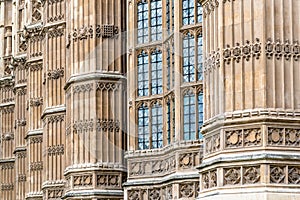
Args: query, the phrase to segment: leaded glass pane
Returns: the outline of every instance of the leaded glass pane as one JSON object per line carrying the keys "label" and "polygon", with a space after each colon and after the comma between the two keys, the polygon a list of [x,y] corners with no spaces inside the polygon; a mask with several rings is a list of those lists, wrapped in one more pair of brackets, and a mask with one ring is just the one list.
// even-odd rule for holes
{"label": "leaded glass pane", "polygon": [[197,67],[198,72],[197,70],[198,76],[198,80],[203,80],[203,39],[202,35],[199,35],[198,38],[198,57],[197,55],[198,59],[198,69]]}
{"label": "leaded glass pane", "polygon": [[195,19],[194,13],[194,9],[195,5],[194,4],[194,0],[183,0],[182,3],[182,17],[183,15],[182,20],[183,25],[195,24],[194,23],[194,17]]}
{"label": "leaded glass pane", "polygon": [[152,95],[159,94],[161,94],[163,91],[163,80],[162,63],[162,55],[161,51],[156,51],[151,54],[151,83]]}
{"label": "leaded glass pane", "polygon": [[149,109],[146,107],[140,107],[138,111],[138,131],[138,148],[141,149],[149,149],[149,113]]}
{"label": "leaded glass pane", "polygon": [[151,1],[151,21],[150,19],[151,25],[151,41],[157,41],[162,39],[162,0],[153,0],[155,1]]}
{"label": "leaded glass pane", "polygon": [[162,111],[162,106],[158,104],[155,104],[152,108],[151,112],[152,122],[152,148],[162,148],[163,146],[163,128]]}
{"label": "leaded glass pane", "polygon": [[200,132],[201,128],[203,124],[203,94],[202,92],[198,94],[198,130],[199,138],[202,139],[203,137],[201,133]]}
{"label": "leaded glass pane", "polygon": [[149,66],[148,55],[144,52],[142,52],[138,57],[138,96],[148,96],[149,94],[149,70],[148,72]]}
{"label": "leaded glass pane", "polygon": [[196,138],[196,133],[195,128],[196,124],[195,115],[196,111],[195,106],[195,98],[194,94],[186,94],[184,97],[184,102],[183,106],[184,114],[183,112],[184,118],[184,131],[183,129],[184,135],[184,140],[195,140]]}
{"label": "leaded glass pane", "polygon": [[200,3],[197,3],[197,21],[198,23],[202,23],[203,21],[203,9]]}
{"label": "leaded glass pane", "polygon": [[189,32],[188,34],[183,40],[183,81],[186,82],[191,82],[195,81],[195,40],[193,36]]}
{"label": "leaded glass pane", "polygon": [[137,39],[139,44],[146,43],[147,43],[149,39],[148,27],[149,29],[148,20],[148,3],[146,2],[142,2],[138,4],[138,13],[137,11],[138,19],[137,24],[138,34]]}

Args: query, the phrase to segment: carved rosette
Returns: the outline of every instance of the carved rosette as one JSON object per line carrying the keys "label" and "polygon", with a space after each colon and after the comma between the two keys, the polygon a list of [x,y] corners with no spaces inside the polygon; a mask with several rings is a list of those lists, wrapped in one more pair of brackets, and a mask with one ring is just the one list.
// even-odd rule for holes
{"label": "carved rosette", "polygon": [[286,175],[285,172],[285,166],[270,166],[270,183],[274,183],[278,184],[280,183],[284,183]]}
{"label": "carved rosette", "polygon": [[243,183],[246,184],[255,184],[259,182],[260,182],[260,167],[258,166],[252,166],[248,167],[244,167],[243,170],[243,179],[244,179]]}
{"label": "carved rosette", "polygon": [[205,138],[205,154],[210,154],[216,152],[220,150],[220,134],[218,133],[212,136]]}
{"label": "carved rosette", "polygon": [[235,185],[240,184],[241,180],[241,169],[239,168],[231,168],[227,169],[224,169],[224,185]]}
{"label": "carved rosette", "polygon": [[186,182],[179,184],[179,197],[182,198],[194,198],[198,196],[197,192],[199,191],[199,187],[198,182]]}
{"label": "carved rosette", "polygon": [[262,133],[260,128],[253,128],[249,129],[231,130],[225,131],[225,147],[228,148],[239,148],[243,147],[260,146],[262,145]]}
{"label": "carved rosette", "polygon": [[289,166],[288,169],[288,183],[291,184],[298,184],[299,186],[300,182],[300,167],[298,166]]}

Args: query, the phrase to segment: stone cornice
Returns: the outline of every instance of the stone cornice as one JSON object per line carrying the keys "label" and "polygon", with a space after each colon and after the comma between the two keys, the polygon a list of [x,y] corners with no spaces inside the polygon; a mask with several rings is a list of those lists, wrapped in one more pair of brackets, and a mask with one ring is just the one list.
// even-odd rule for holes
{"label": "stone cornice", "polygon": [[71,84],[81,82],[96,80],[111,80],[113,81],[126,80],[126,77],[123,75],[119,73],[111,73],[95,72],[91,72],[93,73],[88,73],[84,74],[76,75],[71,76],[66,83],[66,84],[64,88],[66,91],[70,86]]}

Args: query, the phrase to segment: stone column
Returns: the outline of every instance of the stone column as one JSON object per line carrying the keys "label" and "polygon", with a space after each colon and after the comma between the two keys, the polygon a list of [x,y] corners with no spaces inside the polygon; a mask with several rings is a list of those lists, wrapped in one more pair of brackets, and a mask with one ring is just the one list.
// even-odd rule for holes
{"label": "stone column", "polygon": [[299,0],[286,1],[282,0],[237,0],[233,1],[225,0],[199,0],[203,4],[204,16],[204,32],[205,66],[204,76],[205,100],[205,123],[202,130],[204,135],[205,155],[200,167],[200,199],[275,199],[300,199],[299,193],[300,163],[299,141],[300,127],[300,73],[299,44],[300,26],[299,22],[300,4]]}
{"label": "stone column", "polygon": [[125,145],[125,132],[126,119],[125,107],[126,99],[125,70],[125,58],[122,33],[125,29],[125,1],[121,0],[104,0],[102,1],[94,0],[87,2],[80,0],[66,2],[67,7],[66,18],[68,38],[67,45],[67,56],[66,83],[65,87],[66,95],[66,157],[68,158],[65,171],[65,176],[68,181],[69,185],[65,195],[66,199],[77,199],[77,196],[88,196],[92,195],[98,198],[120,199],[123,198],[122,184],[125,171],[125,166],[123,153]]}

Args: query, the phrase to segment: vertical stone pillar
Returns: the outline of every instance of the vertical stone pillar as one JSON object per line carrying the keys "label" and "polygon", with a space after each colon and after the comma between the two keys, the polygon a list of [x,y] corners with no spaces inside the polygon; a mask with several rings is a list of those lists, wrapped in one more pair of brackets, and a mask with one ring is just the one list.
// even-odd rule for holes
{"label": "vertical stone pillar", "polygon": [[66,15],[68,36],[67,47],[67,56],[66,83],[65,87],[66,95],[66,156],[68,159],[66,164],[65,175],[69,186],[66,191],[65,198],[71,199],[93,195],[98,198],[104,198],[123,199],[123,194],[122,187],[123,179],[126,169],[123,157],[123,153],[125,145],[125,132],[126,119],[125,104],[126,100],[125,69],[124,41],[121,34],[125,29],[125,1],[119,0],[102,0],[104,1],[93,0],[88,3],[78,0],[66,1],[67,9]]}
{"label": "vertical stone pillar", "polygon": [[203,4],[204,18],[204,29],[205,69],[204,73],[205,109],[205,122],[202,130],[205,144],[205,155],[200,168],[200,182],[201,188],[200,199],[287,199],[300,198],[296,191],[299,190],[300,166],[299,138],[300,128],[300,86],[299,82],[300,68],[299,54],[300,26],[299,21],[300,1],[296,0],[285,1],[281,0],[237,0],[233,1],[225,0],[199,0]]}

